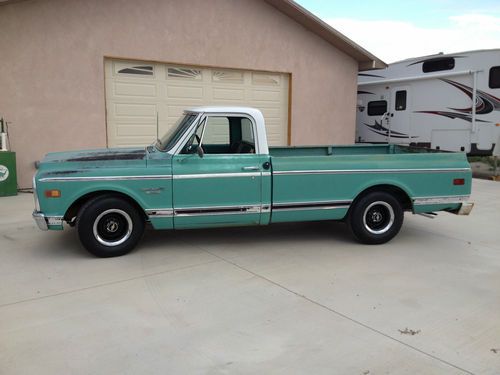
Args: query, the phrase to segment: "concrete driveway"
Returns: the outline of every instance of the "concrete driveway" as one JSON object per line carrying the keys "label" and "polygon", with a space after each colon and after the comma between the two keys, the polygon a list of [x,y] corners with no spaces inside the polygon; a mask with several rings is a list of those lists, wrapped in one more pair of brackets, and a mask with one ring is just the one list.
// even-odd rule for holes
{"label": "concrete driveway", "polygon": [[474,179],[473,196],[476,206],[468,218],[442,213],[434,220],[408,214],[401,232],[390,244],[366,247],[353,241],[344,225],[337,223],[306,223],[266,227],[172,232],[147,232],[138,250],[124,257],[101,260],[90,256],[79,245],[75,230],[68,229],[62,232],[40,232],[31,219],[32,197],[29,193],[0,200],[0,374],[388,374],[500,374],[500,183]]}

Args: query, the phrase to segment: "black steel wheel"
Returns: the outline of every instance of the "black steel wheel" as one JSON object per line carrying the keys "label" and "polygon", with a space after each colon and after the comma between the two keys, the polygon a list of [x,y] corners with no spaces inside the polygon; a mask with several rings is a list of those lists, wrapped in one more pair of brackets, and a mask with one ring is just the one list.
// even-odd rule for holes
{"label": "black steel wheel", "polygon": [[145,225],[144,219],[141,214],[132,204],[121,198],[109,195],[95,198],[86,203],[79,211],[76,224],[80,240],[84,247],[92,254],[99,257],[112,257],[124,255],[131,251],[136,245],[142,236]]}
{"label": "black steel wheel", "polygon": [[355,201],[349,212],[348,221],[350,229],[353,234],[360,242],[368,244],[380,244],[385,243],[392,239],[399,231],[402,225],[404,216],[404,212],[399,201],[395,197],[388,193],[384,192],[371,192]]}

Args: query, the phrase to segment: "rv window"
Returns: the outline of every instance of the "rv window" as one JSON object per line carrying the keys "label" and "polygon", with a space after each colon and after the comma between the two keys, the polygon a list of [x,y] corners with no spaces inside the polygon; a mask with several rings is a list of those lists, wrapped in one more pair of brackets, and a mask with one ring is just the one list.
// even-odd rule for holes
{"label": "rv window", "polygon": [[383,100],[379,100],[381,101],[374,101],[368,102],[368,115],[371,116],[380,116],[387,112],[387,101]]}
{"label": "rv window", "polygon": [[424,73],[434,72],[437,71],[450,70],[454,68],[455,66],[455,62],[454,58],[436,58],[438,59],[433,59],[425,61],[423,64],[422,68]]}
{"label": "rv window", "polygon": [[489,88],[500,88],[500,66],[496,66],[491,68],[489,74]]}
{"label": "rv window", "polygon": [[395,110],[397,111],[401,111],[406,110],[407,92],[406,90],[401,90],[403,91],[397,91],[395,97]]}

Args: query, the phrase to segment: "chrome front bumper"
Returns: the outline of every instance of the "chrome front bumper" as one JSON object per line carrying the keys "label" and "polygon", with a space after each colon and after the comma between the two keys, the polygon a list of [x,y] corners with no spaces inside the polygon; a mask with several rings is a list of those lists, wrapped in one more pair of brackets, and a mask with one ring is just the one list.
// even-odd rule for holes
{"label": "chrome front bumper", "polygon": [[35,210],[32,215],[36,223],[40,230],[47,231],[49,228],[49,226],[57,226],[62,227],[63,219],[63,217],[55,216],[47,216],[41,212]]}

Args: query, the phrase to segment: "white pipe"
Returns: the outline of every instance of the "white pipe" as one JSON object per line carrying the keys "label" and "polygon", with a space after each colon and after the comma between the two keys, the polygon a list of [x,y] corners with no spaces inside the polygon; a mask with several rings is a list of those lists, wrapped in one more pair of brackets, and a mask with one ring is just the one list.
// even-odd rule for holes
{"label": "white pipe", "polygon": [[0,133],[1,145],[0,151],[9,151],[7,150],[6,139],[6,133]]}
{"label": "white pipe", "polygon": [[476,70],[473,74],[473,82],[472,103],[472,132],[475,133],[477,132],[476,115],[476,110],[477,90],[477,72]]}

